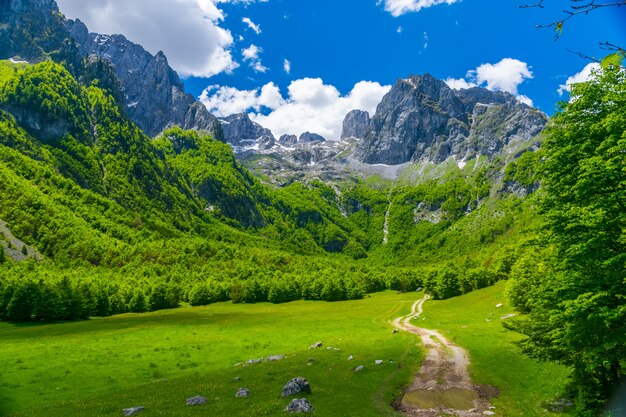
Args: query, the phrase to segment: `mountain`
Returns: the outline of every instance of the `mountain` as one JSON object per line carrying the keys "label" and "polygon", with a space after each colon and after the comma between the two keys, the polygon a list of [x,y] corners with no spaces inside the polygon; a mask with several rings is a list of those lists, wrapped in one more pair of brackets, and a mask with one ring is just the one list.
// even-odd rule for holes
{"label": "mountain", "polygon": [[131,42],[121,35],[108,36],[90,33],[85,25],[78,20],[67,20],[60,12],[54,0],[3,0],[0,5],[0,59],[16,58],[36,63],[49,59],[64,64],[75,77],[83,79],[89,78],[89,62],[84,59],[90,56],[102,59],[112,67],[120,92],[119,97],[129,118],[149,136],[154,137],[167,128],[175,126],[209,132],[219,139],[223,138],[219,122],[205,107],[184,90],[184,86],[177,74],[169,65],[164,54],[160,52],[153,56],[142,47]]}
{"label": "mountain", "polygon": [[274,136],[270,130],[263,127],[259,124],[250,120],[249,116],[245,113],[241,113],[218,119],[222,126],[225,141],[235,147],[256,147],[263,150],[272,148],[276,142]]}
{"label": "mountain", "polygon": [[353,110],[347,114],[344,119],[342,128],[341,139],[355,138],[360,139],[364,138],[368,127],[370,123],[370,116],[368,112],[360,110]]}
{"label": "mountain", "polygon": [[407,162],[442,162],[452,156],[459,160],[466,160],[482,155],[492,156],[502,151],[507,145],[524,142],[538,135],[547,124],[547,117],[540,111],[520,102],[511,94],[503,92],[494,92],[481,88],[453,90],[444,82],[426,74],[398,80],[392,89],[383,98],[369,124],[363,140],[359,142],[355,154],[358,160],[371,164],[401,164]]}

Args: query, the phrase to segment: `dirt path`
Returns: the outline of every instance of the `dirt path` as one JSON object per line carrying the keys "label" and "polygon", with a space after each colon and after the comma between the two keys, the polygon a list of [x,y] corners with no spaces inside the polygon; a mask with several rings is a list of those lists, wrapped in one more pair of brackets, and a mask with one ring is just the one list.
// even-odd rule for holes
{"label": "dirt path", "polygon": [[397,328],[418,335],[421,339],[427,354],[413,383],[405,392],[402,398],[397,401],[397,407],[403,414],[413,417],[431,417],[444,416],[475,417],[487,415],[496,415],[488,400],[498,394],[497,388],[493,387],[476,385],[472,383],[468,369],[469,361],[467,352],[462,348],[449,341],[439,332],[414,326],[409,322],[422,314],[424,302],[431,297],[426,295],[421,299],[415,302],[409,315],[397,318],[392,323]]}

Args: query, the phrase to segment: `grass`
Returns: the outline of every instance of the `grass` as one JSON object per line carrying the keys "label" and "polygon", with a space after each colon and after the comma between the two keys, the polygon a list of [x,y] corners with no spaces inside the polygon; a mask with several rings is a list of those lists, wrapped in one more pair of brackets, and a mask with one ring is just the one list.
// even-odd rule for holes
{"label": "grass", "polygon": [[[81,322],[44,325],[15,325],[0,323],[0,402],[5,408],[0,414],[13,417],[34,416],[120,416],[122,408],[141,405],[148,409],[141,416],[185,416],[202,415],[225,416],[280,416],[289,401],[280,397],[281,389],[290,378],[304,375],[310,382],[314,392],[307,397],[319,416],[398,416],[389,404],[410,381],[420,362],[421,352],[414,337],[408,334],[391,334],[391,328],[385,321],[408,312],[412,303],[420,295],[385,292],[357,301],[334,303],[300,302],[278,305],[265,304],[251,305],[218,304],[206,307],[177,309],[146,314],[130,314]],[[286,354],[285,360],[246,366],[232,366],[249,359],[266,357],[275,354]],[[185,399],[199,394],[208,398],[208,404],[192,408],[185,406]],[[234,398],[239,387],[249,388],[250,398]],[[310,351],[307,347],[321,340],[325,348]],[[352,368],[365,364],[365,370],[355,373]],[[383,365],[373,365],[376,359],[385,360]],[[327,346],[338,347],[340,351],[326,350]],[[355,360],[346,360],[352,354]]]}
{"label": "grass", "polygon": [[15,64],[8,60],[0,60],[0,88],[2,88],[7,81],[13,77],[16,72],[20,69],[24,68],[28,64]]}
{"label": "grass", "polygon": [[[279,305],[263,304],[252,305],[225,303],[204,307],[178,309],[145,314],[130,314],[81,322],[44,325],[16,325],[0,323],[0,404],[0,416],[17,417],[35,416],[58,417],[120,416],[122,408],[141,405],[148,409],[141,416],[283,416],[288,400],[280,397],[281,388],[292,377],[303,376],[310,381],[314,393],[307,396],[318,416],[399,416],[390,406],[418,369],[422,353],[415,336],[402,333],[392,335],[388,320],[408,313],[411,305],[422,294],[385,292],[370,296],[363,300],[332,303],[302,301]],[[491,401],[499,416],[538,416],[551,415],[542,409],[541,402],[558,397],[564,387],[567,370],[554,364],[537,362],[524,356],[513,343],[520,336],[501,327],[501,317],[514,312],[503,296],[504,283],[447,301],[428,301],[416,325],[438,330],[469,351],[471,362],[470,369],[474,382],[498,386],[501,395]],[[233,364],[277,354],[287,355],[280,361],[238,367]],[[185,406],[185,400],[195,395],[206,396],[208,404],[192,408]],[[234,398],[239,387],[249,388],[249,398]],[[413,400],[426,405],[435,400],[422,396]],[[325,348],[313,350],[307,348],[319,340]],[[353,372],[357,365],[365,365],[365,371]],[[466,402],[465,397],[456,395],[452,399]],[[382,365],[373,365],[378,358],[386,362]],[[342,350],[327,350],[328,345]]]}
{"label": "grass", "polygon": [[[504,281],[494,286],[445,301],[429,301],[424,304],[424,314],[413,323],[418,326],[441,331],[448,338],[466,349],[470,356],[470,371],[474,382],[496,386],[500,392],[499,397],[491,400],[498,414],[509,417],[520,416],[531,417],[535,416],[556,415],[545,411],[541,405],[545,401],[557,398],[564,390],[568,369],[553,363],[540,363],[524,355],[513,342],[520,339],[520,335],[504,329],[502,325],[502,317],[516,312],[507,303],[504,293]],[[495,308],[499,303],[503,303],[502,308]]]}

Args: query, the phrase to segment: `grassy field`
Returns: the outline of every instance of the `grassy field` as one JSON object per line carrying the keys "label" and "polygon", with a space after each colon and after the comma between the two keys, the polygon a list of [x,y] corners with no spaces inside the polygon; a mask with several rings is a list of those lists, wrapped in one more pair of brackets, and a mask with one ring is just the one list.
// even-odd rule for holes
{"label": "grassy field", "polygon": [[[2,415],[59,417],[120,416],[122,408],[141,405],[148,409],[141,416],[280,416],[289,401],[280,397],[281,388],[291,378],[301,375],[310,381],[313,392],[308,398],[319,416],[397,416],[389,405],[411,378],[419,363],[421,352],[416,339],[407,334],[392,334],[387,320],[407,313],[418,294],[400,294],[385,292],[359,301],[334,303],[316,302],[296,302],[279,305],[237,305],[226,303],[196,308],[183,308],[146,314],[131,314],[74,323],[23,326],[0,323],[0,400],[4,407]],[[286,354],[285,360],[246,366],[232,366],[237,363],[278,354]],[[185,407],[185,399],[197,395],[205,396],[210,401],[205,406]],[[249,398],[234,398],[239,387],[249,388]],[[324,342],[324,349],[308,350],[309,346],[318,341]],[[354,372],[353,368],[365,364],[365,371]],[[378,358],[386,362],[382,365],[373,365]],[[338,347],[340,351],[326,350],[328,346]],[[355,360],[346,360],[352,354]]]}
{"label": "grassy field", "polygon": [[[225,303],[196,308],[183,308],[146,314],[130,314],[82,322],[45,325],[13,325],[0,322],[0,415],[14,417],[34,416],[59,417],[120,416],[122,408],[141,405],[148,409],[142,416],[280,416],[289,401],[280,397],[281,388],[292,377],[303,376],[311,382],[313,393],[308,397],[319,416],[398,416],[389,405],[417,371],[422,353],[414,336],[402,333],[392,335],[388,320],[408,313],[411,305],[422,294],[385,292],[357,301],[331,303],[319,302],[296,302],[280,305],[262,304],[252,305]],[[504,284],[445,301],[428,301],[424,306],[424,316],[416,321],[418,326],[437,329],[470,352],[472,378],[477,382],[498,386],[501,395],[492,401],[499,416],[537,416],[548,415],[539,404],[558,395],[563,388],[566,370],[556,365],[536,362],[522,355],[513,343],[519,336],[503,329],[500,318],[513,312],[503,297]],[[277,354],[287,355],[282,361],[239,366],[233,364]],[[195,408],[185,407],[185,399],[195,395],[207,396],[209,403]],[[234,398],[239,387],[249,388],[251,395],[247,398]],[[324,348],[311,351],[308,347],[318,341],[324,342]],[[357,365],[365,365],[365,371],[353,372]],[[382,365],[373,365],[378,358],[386,362]],[[342,350],[327,350],[328,345]]]}
{"label": "grassy field", "polygon": [[[503,328],[502,323],[503,317],[515,313],[508,304],[504,295],[505,282],[500,282],[494,286],[459,297],[443,301],[427,301],[424,305],[424,315],[415,321],[415,325],[440,331],[448,338],[466,349],[470,356],[470,370],[474,382],[498,387],[501,395],[491,401],[499,415],[510,417],[518,416],[531,417],[535,416],[556,415],[545,411],[542,403],[558,397],[562,392],[565,386],[567,371],[564,367],[551,363],[540,363],[523,355],[514,343],[520,336]],[[500,308],[495,307],[500,303],[504,305]]]}

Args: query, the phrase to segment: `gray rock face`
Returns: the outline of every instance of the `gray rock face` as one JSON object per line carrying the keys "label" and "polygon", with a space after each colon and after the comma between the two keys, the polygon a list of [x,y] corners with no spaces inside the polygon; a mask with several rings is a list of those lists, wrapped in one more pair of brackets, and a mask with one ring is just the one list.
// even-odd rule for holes
{"label": "gray rock face", "polygon": [[127,408],[122,410],[124,416],[131,416],[140,412],[145,411],[145,407],[141,406],[137,406],[139,407],[135,407]]}
{"label": "gray rock face", "polygon": [[411,161],[417,162],[428,161],[439,163],[454,155],[460,160],[479,155],[492,156],[511,143],[526,141],[540,133],[547,122],[547,117],[539,111],[519,102],[510,93],[494,92],[481,88],[462,90],[452,90],[443,82],[427,74],[399,80],[378,106],[376,113],[370,123],[364,138],[357,146],[355,153],[357,159],[366,163],[400,164]]}
{"label": "gray rock face", "polygon": [[369,125],[370,121],[370,116],[368,112],[359,110],[353,110],[346,115],[343,122],[343,126],[341,135],[341,139],[353,138],[362,139],[365,137],[366,131]]}
{"label": "gray rock face", "polygon": [[327,140],[320,135],[315,133],[305,132],[300,135],[299,139],[299,143],[325,142]]}
{"label": "gray rock face", "polygon": [[207,403],[208,401],[206,398],[198,395],[187,399],[186,401],[186,405],[191,406],[201,405]]}
{"label": "gray rock face", "polygon": [[240,113],[219,119],[223,130],[225,141],[234,146],[251,146],[258,143],[261,149],[269,149],[275,145],[275,139],[271,131],[252,121],[250,119],[246,113]]}
{"label": "gray rock face", "polygon": [[290,403],[286,408],[285,411],[292,413],[313,413],[313,408],[306,398],[302,398],[300,399],[293,399]]}
{"label": "gray rock face", "polygon": [[282,396],[285,397],[301,393],[305,393],[307,394],[311,393],[311,388],[308,381],[302,377],[297,377],[290,380],[284,387],[281,393]]}
{"label": "gray rock face", "polygon": [[278,142],[282,145],[284,146],[291,147],[296,145],[298,141],[298,139],[296,135],[289,135],[285,134],[280,137]]}
{"label": "gray rock face", "polygon": [[89,32],[86,26],[79,19],[66,21],[66,26],[84,56],[95,55],[111,64],[120,83],[128,116],[147,134],[153,137],[169,127],[179,126],[185,129],[195,129],[209,132],[219,139],[223,139],[219,122],[202,104],[197,102],[194,97],[184,91],[184,86],[176,72],[170,67],[164,54],[160,52],[153,56],[141,46],[130,41],[122,35],[103,35]]}

